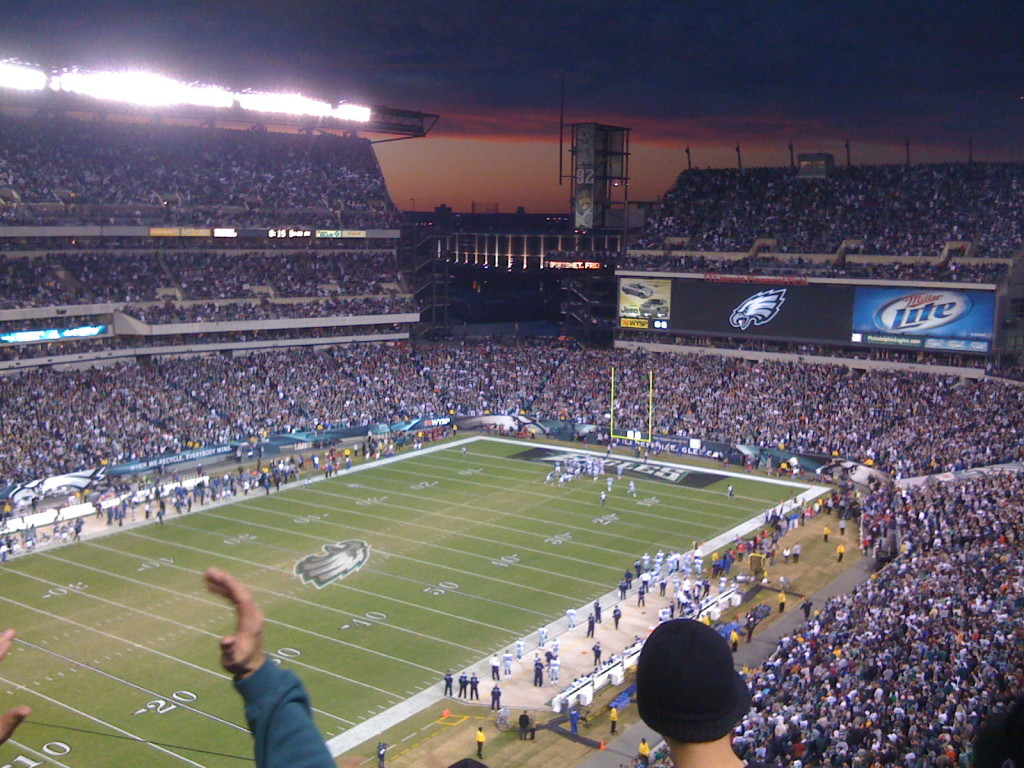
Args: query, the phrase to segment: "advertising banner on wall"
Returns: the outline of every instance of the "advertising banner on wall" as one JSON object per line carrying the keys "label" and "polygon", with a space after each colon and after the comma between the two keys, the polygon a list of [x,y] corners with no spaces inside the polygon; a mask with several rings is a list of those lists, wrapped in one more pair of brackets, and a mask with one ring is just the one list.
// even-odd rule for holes
{"label": "advertising banner on wall", "polygon": [[575,182],[573,207],[574,211],[574,228],[588,230],[594,228],[595,186],[595,142],[596,124],[581,124],[576,131],[574,148]]}
{"label": "advertising banner on wall", "polygon": [[854,343],[928,349],[986,353],[991,348],[995,313],[995,295],[986,291],[909,288],[879,288],[857,287],[853,311],[851,339]]}
{"label": "advertising banner on wall", "polygon": [[[619,282],[619,314],[623,321],[623,327],[646,328],[667,328],[671,314],[672,288],[672,279],[624,279]],[[664,323],[653,323],[658,320]]]}

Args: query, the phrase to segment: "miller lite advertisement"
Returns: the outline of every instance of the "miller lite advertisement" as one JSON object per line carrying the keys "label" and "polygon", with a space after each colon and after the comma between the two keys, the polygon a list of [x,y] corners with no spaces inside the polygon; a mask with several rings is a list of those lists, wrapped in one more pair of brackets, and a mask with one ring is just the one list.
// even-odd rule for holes
{"label": "miller lite advertisement", "polygon": [[983,353],[989,351],[993,334],[995,307],[995,297],[991,292],[912,287],[902,288],[869,288],[857,287],[855,295],[851,340],[857,343]]}

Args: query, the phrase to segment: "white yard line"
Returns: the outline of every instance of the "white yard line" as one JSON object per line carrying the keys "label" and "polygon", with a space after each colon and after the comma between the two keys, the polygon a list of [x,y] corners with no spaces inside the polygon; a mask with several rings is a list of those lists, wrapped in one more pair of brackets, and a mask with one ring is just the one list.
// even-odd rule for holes
{"label": "white yard line", "polygon": [[200,672],[228,681],[230,677],[226,675],[176,657],[86,624],[81,623],[67,617],[24,603],[0,595],[0,600],[23,609],[40,614],[50,619],[79,628],[122,643],[137,649],[151,653],[164,659],[178,663]]}
{"label": "white yard line", "polygon": [[[503,607],[534,614],[543,617],[548,615],[516,604],[508,603],[472,593],[460,588],[455,591],[461,596]],[[396,574],[377,568],[364,568],[360,572],[375,573],[382,577],[390,578],[411,583],[421,587],[430,588],[438,586],[433,582],[428,582]],[[275,550],[296,558],[300,558],[308,554],[309,550],[295,550],[258,539],[246,543],[250,545]],[[264,526],[285,536],[299,536],[313,540],[320,547],[324,541],[324,536],[308,533],[295,529],[281,529],[270,526]],[[224,535],[204,529],[179,523],[178,527],[194,531],[201,534],[221,537]],[[433,565],[426,561],[405,557],[405,559],[421,565]],[[312,528],[317,524],[331,524],[329,520],[318,520],[306,527]],[[510,587],[520,587],[515,582],[501,581],[503,585]],[[286,514],[260,508],[259,509],[269,514]],[[439,569],[454,570],[440,564],[432,566]],[[245,520],[232,519],[232,521],[242,524],[250,524]],[[387,557],[403,557],[388,551]],[[470,572],[461,571],[464,575]]]}
{"label": "white yard line", "polygon": [[[402,662],[428,672],[437,673],[437,670],[397,657],[377,651],[327,635],[267,617],[265,620],[266,624],[278,626],[336,644],[353,648],[394,661]],[[186,597],[207,606],[220,610],[225,607],[221,601],[206,600],[196,595],[156,585],[101,569],[61,558],[49,553],[48,557],[73,566],[83,568],[149,588],[168,593],[177,597]],[[201,571],[171,564],[165,563],[161,567],[179,570],[197,576],[197,580],[202,575]],[[97,545],[92,545],[118,555],[129,556],[145,561],[149,559],[141,556]],[[288,599],[295,599],[285,595],[279,595]]]}
{"label": "white yard line", "polygon": [[[173,624],[178,628],[184,628],[215,639],[219,642],[222,635],[167,617],[156,614],[90,593],[88,590],[77,590],[74,594],[142,615],[154,620]],[[397,697],[399,694],[379,688],[368,683],[346,677],[337,673],[302,662],[297,659],[289,659],[290,663],[358,686],[368,688],[378,693]],[[38,581],[53,587],[63,585],[21,572],[15,572],[20,576]],[[14,602],[0,595],[0,599],[29,608],[32,606]]]}
{"label": "white yard line", "polygon": [[[72,768],[50,755],[29,747],[22,743],[14,739],[9,739],[6,743],[10,744],[18,748],[24,752],[30,753],[61,768]],[[5,768],[10,765],[13,768],[14,761],[5,765]]]}
{"label": "white yard line", "polygon": [[[279,592],[265,587],[249,584],[250,588],[255,592],[289,600],[313,608],[335,613],[350,621],[362,618],[361,616],[342,609],[297,597],[293,594]],[[248,560],[184,545],[154,539],[132,531],[134,536],[167,545],[172,544],[179,547],[247,565],[290,575],[292,571],[252,562]],[[403,632],[430,641],[477,653],[483,652],[478,649],[395,625],[390,623],[385,625],[389,630]],[[450,614],[443,614],[450,618],[459,618]],[[200,572],[182,567],[182,569],[192,572]],[[364,594],[371,594],[364,591],[360,591]],[[362,646],[357,646],[366,651]]]}
{"label": "white yard line", "polygon": [[[386,557],[450,571],[457,574],[538,593],[542,595],[549,595],[549,591],[518,582],[487,575],[479,572],[456,568],[448,562],[437,562],[402,554],[389,550]],[[347,522],[343,523],[329,520],[320,520],[316,522],[330,524],[361,533],[402,541],[419,547],[455,553],[465,556],[471,555],[455,548],[429,544],[418,539],[414,539],[375,529],[355,526]],[[254,504],[249,504],[261,512],[272,514],[292,515]],[[548,575],[549,570],[517,564],[516,569],[525,569]],[[490,562],[496,558],[484,555],[475,555]],[[237,518],[231,518],[224,516],[216,516],[221,519],[239,522]],[[349,514],[349,510],[344,510],[343,514]],[[365,568],[363,570],[379,571]]]}
{"label": "white yard line", "polygon": [[[552,534],[532,533],[478,519],[474,520],[440,512],[423,512],[423,517],[442,518],[462,524],[471,524],[475,527],[485,526],[518,535],[533,537],[543,539],[550,538]],[[517,544],[519,550],[571,562],[592,569],[603,569],[617,572],[617,568],[596,564],[587,559],[568,556],[554,551],[538,549]],[[493,545],[504,545],[504,541],[482,536],[474,535],[464,531],[457,531],[460,537]],[[403,524],[427,529],[433,531],[437,530],[435,526],[406,519]],[[378,506],[408,511],[407,506],[377,501]],[[337,509],[336,506],[327,506],[296,499],[294,503],[314,506],[323,509]],[[573,541],[577,545],[606,552],[613,551],[607,548]],[[339,494],[317,489],[314,493],[339,498],[345,498]],[[346,510],[346,514],[352,514],[354,510]],[[494,558],[481,555],[489,560]],[[593,580],[576,579],[593,582]],[[625,552],[618,552],[624,556]]]}
{"label": "white yard line", "polygon": [[[657,460],[649,460],[646,465],[665,467],[671,469],[745,479],[756,482],[793,488],[806,489],[815,487],[806,483],[753,476],[729,471],[702,468]],[[700,509],[688,507],[678,507],[694,515],[713,518],[714,523],[703,523],[696,521],[690,521],[692,525],[718,531],[724,516],[714,512],[706,512]],[[644,512],[631,507],[607,506],[603,508],[597,506],[595,501],[595,511],[606,509],[659,520],[667,520],[664,516]],[[444,478],[447,481],[465,485],[478,485],[500,492],[504,488],[494,485],[452,475]],[[719,501],[720,493],[698,488],[686,488],[690,492],[709,494],[708,503],[717,506],[727,506],[729,502]],[[544,448],[570,454],[585,454],[603,458],[604,452],[573,449],[545,445]],[[521,488],[521,492],[542,497],[535,506],[545,503],[557,502],[557,497],[527,488]],[[507,463],[507,457],[483,455],[473,457],[499,467],[503,463]],[[396,490],[392,488],[380,488],[380,492],[415,498],[423,498],[418,495]],[[501,438],[481,437],[476,439],[522,446],[522,442]],[[532,521],[536,519],[509,512],[500,512],[501,517],[516,517],[526,520]],[[477,507],[467,501],[448,505],[448,509],[454,506],[467,507],[478,511]],[[318,488],[315,492],[341,498],[348,498],[344,495]],[[421,474],[399,468],[394,470],[420,478]],[[443,465],[424,462],[429,465],[447,469],[451,468],[451,464],[447,463]],[[594,529],[584,526],[568,526],[579,530],[591,531]],[[589,513],[571,512],[574,516],[585,517]],[[606,551],[607,547],[596,547]],[[620,554],[632,556],[630,552]],[[601,489],[600,481],[596,490]],[[462,520],[462,518],[454,517],[453,519]],[[474,519],[474,524],[481,522]]]}
{"label": "white yard line", "polygon": [[[255,586],[250,584],[250,588],[257,592],[288,600],[315,608],[338,614],[350,621],[354,618],[361,618],[350,612],[298,597],[291,594],[275,591],[268,588]],[[412,630],[392,625],[387,625],[392,629],[408,633],[421,638],[448,645],[472,652],[481,652],[476,649]],[[225,555],[223,559],[230,559],[250,565],[268,568],[282,573],[282,570]],[[142,535],[132,530],[131,535],[151,541],[167,544],[167,542]],[[91,542],[90,546],[122,554],[125,553]],[[192,573],[200,574],[201,571],[176,565],[168,565]],[[235,518],[220,518],[237,522]],[[144,560],[151,559],[141,556],[135,556]]]}
{"label": "white yard line", "polygon": [[[343,580],[332,582],[330,586],[372,597],[379,602],[389,602],[439,615],[447,619],[458,620],[506,633],[512,631],[508,628],[460,616],[444,611],[375,592],[358,588],[345,584]],[[137,532],[131,532],[131,535],[156,541],[165,546],[171,546],[196,552],[215,558],[226,559],[245,564],[250,567],[255,567],[283,574],[292,575],[292,570],[252,562],[249,560],[175,542],[153,539]],[[269,526],[262,526],[276,531],[280,530]]]}
{"label": "white yard line", "polygon": [[[393,538],[420,546],[455,554],[461,557],[469,557],[490,562],[499,556],[488,555],[466,552],[457,548],[430,543],[423,540],[406,537],[372,528],[363,528],[347,523],[333,522],[334,525],[383,537]],[[337,505],[330,505],[299,499],[291,499],[292,503],[320,510],[339,511]],[[344,509],[343,514],[368,518],[379,522],[380,516],[367,512],[362,512],[352,509]],[[604,583],[591,579],[570,575],[565,578],[596,586]],[[489,544],[505,546],[508,542],[480,537],[469,537]],[[436,527],[413,521],[403,521],[403,524],[425,528],[431,531],[437,531]],[[518,568],[534,571],[547,575],[551,570],[533,566],[519,565]],[[263,512],[293,517],[291,514],[268,509],[257,505],[251,505]],[[409,507],[378,502],[382,506],[407,511]],[[338,498],[349,498],[339,494],[317,490],[318,494]],[[557,556],[557,553],[540,550],[526,550],[550,556]],[[569,558],[578,563],[588,562],[573,558]],[[239,518],[224,518],[238,522]],[[453,519],[464,521],[462,517]],[[424,512],[424,516],[431,514]]]}
{"label": "white yard line", "polygon": [[[687,485],[649,475],[619,477],[614,468],[601,475],[596,483],[589,475],[579,475],[579,484],[571,487],[588,484],[584,482],[589,477],[596,490],[601,490],[609,476],[621,485],[631,479],[643,482],[676,487],[693,494],[706,494],[710,503],[715,506],[728,506],[729,502],[719,501],[724,498],[721,491]],[[518,479],[522,477],[523,481],[534,486],[538,485],[537,469],[550,468],[550,464],[539,462],[517,461],[536,471],[528,472],[515,469],[513,474],[509,474],[509,465],[515,466],[514,462],[508,461],[515,456],[508,457],[474,454],[472,458],[483,461],[489,461],[495,470],[497,476],[509,479]],[[689,474],[718,474],[713,470],[695,470],[690,467],[658,460],[647,461],[646,466],[659,467]],[[439,456],[441,464],[433,458],[421,463],[437,467],[453,468],[452,462],[459,459],[450,459],[446,456]],[[738,495],[730,498],[759,503],[763,501],[758,497]],[[545,446],[549,450],[561,450],[567,454],[575,455],[581,453],[597,454],[585,451],[574,451],[555,447]],[[756,482],[762,482],[760,476],[742,475],[744,479]],[[460,476],[449,478],[457,482],[469,483],[473,482]],[[544,492],[524,487],[524,493],[536,495]],[[634,460],[615,456],[614,459],[637,464],[641,463]],[[798,483],[795,487],[806,488],[808,483]],[[395,471],[409,472],[409,470],[400,469]],[[540,487],[545,487],[541,481]]]}
{"label": "white yard line", "polygon": [[[622,495],[609,495],[607,506],[600,506],[598,493],[606,488],[605,482],[600,482],[592,484],[592,499],[588,502],[594,506],[591,512],[582,512],[559,509],[560,516],[569,515],[575,518],[589,518],[593,513],[604,514],[611,512],[619,512],[664,522],[671,522],[671,518],[637,509],[633,506],[621,506],[617,504]],[[692,507],[674,504],[672,508],[693,515],[712,518],[716,522],[711,523],[688,520],[688,524],[698,527],[716,530],[720,528],[723,517],[720,513],[703,511]],[[557,505],[562,500],[556,495],[547,494],[518,487],[517,492],[542,496],[542,500],[528,508],[546,503]],[[495,493],[503,492],[505,487],[468,479],[454,478],[444,478],[448,480],[465,485],[481,486],[490,489]],[[671,533],[672,529],[659,528],[640,522],[622,522],[651,532]],[[537,519],[513,512],[497,512],[498,516],[533,521]],[[560,517],[559,523],[566,527],[589,532],[593,531],[592,527],[563,523]],[[581,478],[575,486],[563,488],[568,492],[577,491],[589,484]],[[419,498],[413,494],[381,488],[379,492]],[[455,505],[449,503],[449,507],[454,506],[463,506],[479,510],[469,502],[462,502]],[[728,506],[722,501],[708,501],[717,506]],[[589,503],[581,499],[574,498],[573,503]],[[418,476],[414,472],[403,470],[391,470],[401,471]],[[316,493],[329,493],[325,490],[317,489]],[[486,495],[480,494],[477,498],[486,500]],[[685,489],[690,491],[699,489]],[[729,514],[728,518],[735,517]],[[683,486],[673,486],[679,488]]]}
{"label": "white yard line", "polygon": [[16,683],[0,676],[0,682],[11,686],[21,691],[29,693],[57,706],[72,712],[88,720],[105,727],[139,743],[163,753],[197,768],[206,768],[204,766],[161,746],[155,744],[135,734],[114,725],[58,700],[48,696],[30,687]]}
{"label": "white yard line", "polygon": [[[19,638],[15,642],[40,652],[54,656],[70,664],[77,666],[114,681],[124,686],[161,698],[169,698],[167,695],[142,686],[120,677],[52,650]],[[175,706],[245,733],[249,733],[249,729],[192,706],[188,703],[174,699]]]}
{"label": "white yard line", "polygon": [[[775,485],[805,489],[812,484],[804,482],[764,477],[743,472],[714,468],[710,468],[655,459],[649,459],[646,463],[662,466],[682,469],[691,472],[713,474],[738,479],[743,479]],[[596,451],[588,449],[568,448],[544,443],[535,444],[525,441],[499,437],[481,436],[476,439],[518,446],[530,445],[567,453],[583,454],[603,458],[607,456],[606,451]],[[628,459],[613,453],[612,458],[636,461],[633,459]]]}

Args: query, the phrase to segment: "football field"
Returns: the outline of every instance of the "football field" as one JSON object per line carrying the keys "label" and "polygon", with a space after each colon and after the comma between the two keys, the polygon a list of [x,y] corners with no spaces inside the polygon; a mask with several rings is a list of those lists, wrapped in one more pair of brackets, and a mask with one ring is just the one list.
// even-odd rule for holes
{"label": "football field", "polygon": [[[0,571],[2,624],[19,630],[15,647],[0,669],[1,710],[25,702],[36,712],[0,750],[0,764],[76,766],[239,766],[251,760],[252,750],[239,698],[218,663],[218,639],[233,629],[233,611],[203,588],[201,573],[212,564],[230,571],[250,585],[267,616],[265,647],[276,661],[298,673],[310,691],[319,727],[328,741],[426,691],[439,691],[441,674],[477,663],[611,590],[643,552],[683,550],[715,538],[812,486],[653,461],[647,466],[617,455],[606,468],[614,484],[603,507],[600,497],[608,478],[580,477],[563,486],[544,482],[555,462],[574,450],[530,442],[472,438],[355,467],[347,474],[265,496],[260,492],[184,517],[169,515],[167,524],[139,526],[9,561]],[[626,493],[632,479],[637,496]]]}

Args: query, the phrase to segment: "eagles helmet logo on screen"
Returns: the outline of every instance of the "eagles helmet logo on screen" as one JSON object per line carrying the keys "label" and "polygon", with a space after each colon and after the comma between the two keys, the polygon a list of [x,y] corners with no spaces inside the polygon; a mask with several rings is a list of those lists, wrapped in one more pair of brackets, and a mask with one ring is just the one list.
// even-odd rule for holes
{"label": "eagles helmet logo on screen", "polygon": [[312,584],[319,589],[360,569],[369,560],[370,546],[367,542],[359,540],[350,540],[324,545],[322,554],[309,555],[296,563],[294,570],[304,584]]}
{"label": "eagles helmet logo on screen", "polygon": [[786,289],[782,288],[762,291],[750,296],[738,305],[732,312],[730,316],[730,324],[734,327],[745,331],[752,325],[765,325],[776,317],[785,301]]}

